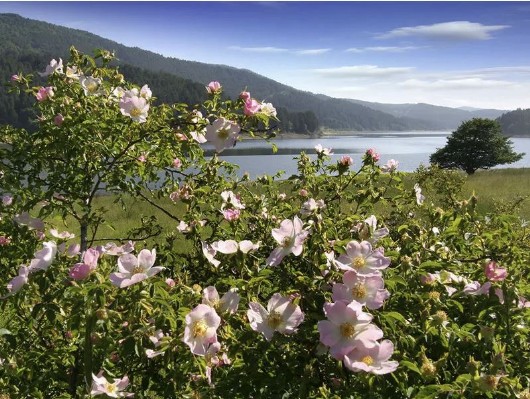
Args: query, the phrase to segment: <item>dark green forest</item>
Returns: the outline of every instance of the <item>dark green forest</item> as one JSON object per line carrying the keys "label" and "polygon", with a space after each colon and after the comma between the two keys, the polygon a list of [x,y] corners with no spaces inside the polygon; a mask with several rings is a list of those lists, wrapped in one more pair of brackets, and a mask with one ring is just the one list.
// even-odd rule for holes
{"label": "dark green forest", "polygon": [[[319,126],[330,129],[358,131],[398,131],[439,129],[435,122],[406,117],[398,117],[349,101],[297,90],[247,70],[221,65],[215,65],[164,57],[158,54],[138,48],[127,47],[115,42],[84,31],[67,28],[43,22],[27,19],[14,14],[0,14],[0,55],[4,60],[0,74],[4,81],[13,73],[13,67],[17,70],[28,67],[33,71],[42,70],[51,58],[67,58],[68,50],[72,45],[82,52],[91,53],[97,48],[114,51],[121,65],[127,65],[139,68],[135,79],[125,74],[127,78],[136,83],[141,76],[141,82],[149,82],[149,71],[152,78],[165,82],[159,91],[155,83],[149,85],[161,101],[168,101],[176,96],[182,101],[194,102],[195,96],[196,84],[202,86],[213,80],[221,82],[227,95],[233,98],[243,89],[248,88],[254,98],[272,103],[281,110],[283,130],[302,129],[302,133],[311,132],[317,119]],[[19,120],[14,113],[23,114],[26,104],[24,100],[6,100],[1,93],[0,104],[8,104],[13,101],[17,104],[5,109],[2,120]],[[26,57],[30,57],[25,64],[16,64]],[[184,88],[182,93],[171,90],[176,87]],[[176,79],[172,87],[170,83],[172,77]],[[187,99],[185,91],[192,99]],[[3,116],[4,108],[0,108]]]}
{"label": "dark green forest", "polygon": [[[32,130],[35,126],[33,122],[35,118],[32,105],[36,101],[26,94],[16,95],[7,93],[7,83],[12,75],[21,72],[25,74],[33,73],[36,84],[44,83],[44,79],[39,77],[36,72],[42,71],[52,58],[67,58],[70,46],[67,38],[59,35],[56,43],[63,43],[59,47],[64,46],[65,50],[52,54],[53,49],[45,46],[41,47],[38,39],[30,40],[31,35],[27,35],[26,39],[22,40],[16,45],[8,41],[0,42],[0,81],[5,84],[0,90],[0,124],[7,124]],[[158,103],[171,103],[184,102],[190,104],[197,104],[205,100],[207,95],[204,85],[163,71],[155,72],[121,62],[120,70],[127,80],[138,85],[148,84],[155,95]],[[276,124],[283,132],[308,133],[313,133],[317,131],[319,126],[317,117],[310,111],[290,112],[286,109],[279,107],[278,114],[281,122]],[[0,24],[4,31],[0,31],[3,37],[7,26]],[[96,48],[91,48],[87,50],[90,54]],[[54,33],[53,28],[49,32]],[[5,16],[0,16],[1,20]]]}
{"label": "dark green forest", "polygon": [[518,109],[504,114],[497,119],[501,126],[503,134],[510,136],[530,136],[530,109]]}

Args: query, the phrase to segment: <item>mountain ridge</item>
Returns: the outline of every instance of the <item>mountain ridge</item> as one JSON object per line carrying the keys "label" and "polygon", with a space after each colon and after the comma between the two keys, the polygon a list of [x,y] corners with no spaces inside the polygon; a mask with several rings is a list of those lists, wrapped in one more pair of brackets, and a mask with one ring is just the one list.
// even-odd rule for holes
{"label": "mountain ridge", "polygon": [[[220,64],[209,64],[164,56],[138,47],[128,47],[119,43],[82,30],[69,28],[40,21],[28,19],[15,14],[0,14],[0,30],[3,40],[0,44],[0,54],[14,52],[47,55],[51,58],[66,57],[71,44],[85,53],[91,53],[96,48],[101,48],[116,52],[120,64],[129,64],[153,72],[165,72],[187,80],[204,84],[213,80],[221,81],[226,94],[233,98],[247,86],[255,98],[272,102],[277,107],[284,108],[290,112],[313,112],[323,128],[334,130],[369,131],[445,130],[458,127],[459,117],[439,117],[428,119],[420,110],[404,112],[403,104],[401,114],[388,104],[372,103],[360,100],[341,99],[299,90],[275,81],[247,69],[242,69]],[[441,110],[447,108],[462,116],[468,111],[425,104],[426,106]],[[499,116],[506,111],[499,111]]]}

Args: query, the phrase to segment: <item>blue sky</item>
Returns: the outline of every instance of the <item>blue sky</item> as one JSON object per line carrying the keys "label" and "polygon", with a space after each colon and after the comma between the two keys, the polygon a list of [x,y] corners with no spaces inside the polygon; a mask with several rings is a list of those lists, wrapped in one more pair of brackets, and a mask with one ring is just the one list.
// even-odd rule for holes
{"label": "blue sky", "polygon": [[530,2],[0,2],[0,12],[14,12],[26,17],[88,31],[129,46],[135,46],[176,58],[227,65],[248,69],[298,89],[339,97],[390,103],[423,102],[454,107],[466,106],[503,109],[530,108]]}

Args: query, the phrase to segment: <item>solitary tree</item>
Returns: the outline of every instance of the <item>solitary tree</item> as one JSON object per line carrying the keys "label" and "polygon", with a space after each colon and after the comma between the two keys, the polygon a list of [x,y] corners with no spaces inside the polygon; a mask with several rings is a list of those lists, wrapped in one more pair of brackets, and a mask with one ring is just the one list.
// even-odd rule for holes
{"label": "solitary tree", "polygon": [[512,148],[513,143],[506,137],[502,135],[501,128],[498,122],[490,119],[479,118],[475,118],[471,120],[463,122],[448,138],[446,146],[436,151],[430,158],[430,162],[437,164],[443,168],[459,168],[463,170],[468,174],[472,174],[478,169],[487,169],[497,165],[513,163],[521,159],[526,154],[522,153],[515,153]]}

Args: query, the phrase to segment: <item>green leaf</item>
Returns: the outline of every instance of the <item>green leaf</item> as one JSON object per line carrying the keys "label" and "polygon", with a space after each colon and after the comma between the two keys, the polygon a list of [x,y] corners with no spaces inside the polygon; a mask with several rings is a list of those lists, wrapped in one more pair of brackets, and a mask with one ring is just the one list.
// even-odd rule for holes
{"label": "green leaf", "polygon": [[416,373],[421,375],[421,372],[417,366],[417,365],[409,361],[403,360],[404,361],[400,361],[400,365],[406,367],[412,371],[416,372]]}

